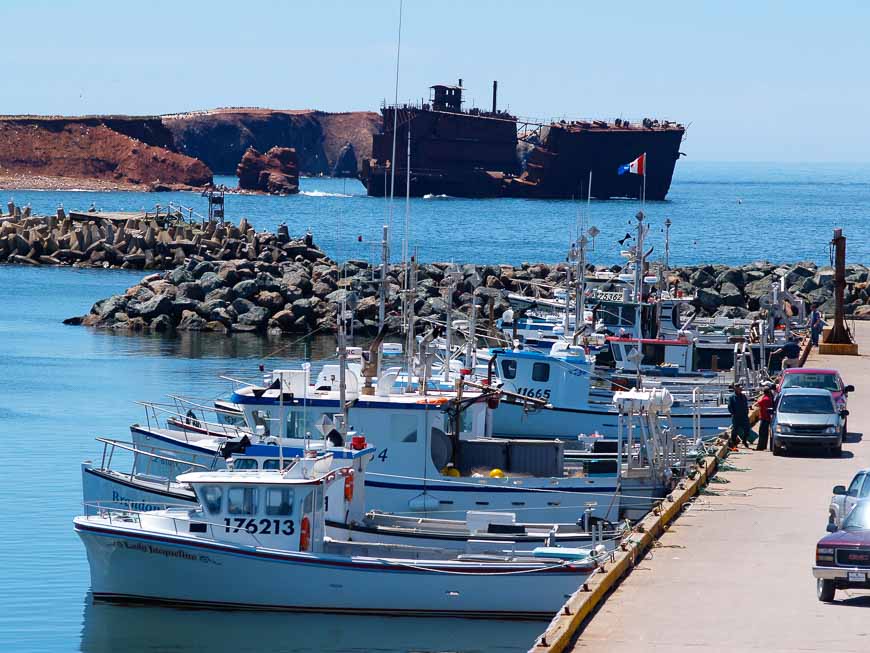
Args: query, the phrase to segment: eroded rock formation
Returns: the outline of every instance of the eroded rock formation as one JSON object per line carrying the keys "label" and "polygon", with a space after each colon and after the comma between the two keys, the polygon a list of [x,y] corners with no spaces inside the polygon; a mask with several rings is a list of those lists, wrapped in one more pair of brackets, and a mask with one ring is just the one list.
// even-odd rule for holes
{"label": "eroded rock formation", "polygon": [[239,179],[239,188],[246,190],[252,190],[276,194],[294,194],[299,192],[299,184],[297,154],[293,148],[281,147],[273,147],[264,154],[250,146],[237,166],[236,173]]}

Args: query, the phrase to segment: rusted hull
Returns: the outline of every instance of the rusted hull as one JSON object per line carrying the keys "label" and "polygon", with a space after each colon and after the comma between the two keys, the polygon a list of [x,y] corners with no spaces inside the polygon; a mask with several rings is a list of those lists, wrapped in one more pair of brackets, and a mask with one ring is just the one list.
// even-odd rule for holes
{"label": "rusted hull", "polygon": [[[653,201],[666,199],[685,129],[678,125],[633,126],[599,123],[558,123],[542,128],[543,138],[529,153],[522,174],[517,153],[516,119],[503,113],[497,117],[435,111],[413,107],[402,107],[396,116],[395,175],[395,194],[405,195],[408,137],[409,128],[411,133],[411,169],[410,192],[411,196],[444,195],[459,197],[507,197],[541,199],[568,199],[586,196],[590,170],[592,174],[592,195],[598,199],[639,198],[643,191],[643,177],[631,174],[617,175],[617,169],[645,152],[647,157],[646,198]],[[393,108],[384,111],[384,130],[373,136],[373,158],[362,161],[361,178],[370,196],[390,195],[392,170],[390,162],[393,157]]]}

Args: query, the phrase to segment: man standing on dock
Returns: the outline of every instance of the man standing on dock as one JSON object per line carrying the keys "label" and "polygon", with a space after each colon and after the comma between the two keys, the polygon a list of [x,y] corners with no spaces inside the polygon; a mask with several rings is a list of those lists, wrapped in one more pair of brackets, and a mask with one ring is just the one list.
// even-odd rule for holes
{"label": "man standing on dock", "polygon": [[767,448],[772,418],[773,402],[773,389],[772,384],[766,383],[763,387],[762,395],[757,404],[759,411],[759,427],[758,431],[759,435],[758,441],[756,449],[764,452]]}
{"label": "man standing on dock", "polygon": [[742,387],[740,383],[734,383],[732,386],[733,392],[728,401],[728,408],[732,421],[731,427],[730,446],[732,450],[736,450],[739,441],[743,442],[744,446],[749,447],[749,433],[750,429],[749,420],[748,397],[742,392]]}
{"label": "man standing on dock", "polygon": [[825,323],[821,315],[818,304],[813,304],[809,322],[811,341],[811,346],[818,347],[819,342],[819,338],[823,330]]}

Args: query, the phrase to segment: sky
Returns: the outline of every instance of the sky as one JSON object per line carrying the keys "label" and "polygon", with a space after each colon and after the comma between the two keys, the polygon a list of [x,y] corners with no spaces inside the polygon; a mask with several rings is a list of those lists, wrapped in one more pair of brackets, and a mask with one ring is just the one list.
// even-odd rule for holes
{"label": "sky", "polygon": [[[690,126],[682,150],[691,159],[710,161],[866,161],[870,145],[870,65],[870,4],[847,0],[825,3],[802,0],[612,2],[566,1],[404,0],[398,97],[402,101],[428,97],[428,86],[463,79],[470,105],[489,106],[492,80],[499,80],[500,105],[518,115],[539,118],[668,118]],[[1,0],[0,113],[77,115],[101,113],[156,114],[226,106],[253,106],[334,111],[378,110],[383,100],[394,98],[399,0],[291,2],[199,0],[103,1]]]}

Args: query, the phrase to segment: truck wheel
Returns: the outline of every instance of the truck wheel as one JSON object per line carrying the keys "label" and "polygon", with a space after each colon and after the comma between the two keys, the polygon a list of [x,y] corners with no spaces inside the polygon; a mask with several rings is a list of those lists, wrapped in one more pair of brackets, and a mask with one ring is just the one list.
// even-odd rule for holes
{"label": "truck wheel", "polygon": [[772,445],[772,454],[775,456],[781,456],[782,454],[782,449],[780,445],[779,445],[774,441]]}
{"label": "truck wheel", "polygon": [[835,588],[834,581],[830,579],[821,579],[817,579],[817,597],[819,601],[826,602],[833,602],[835,595]]}

